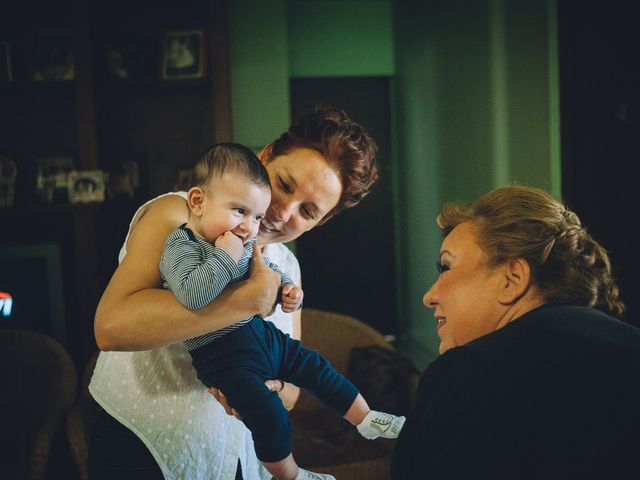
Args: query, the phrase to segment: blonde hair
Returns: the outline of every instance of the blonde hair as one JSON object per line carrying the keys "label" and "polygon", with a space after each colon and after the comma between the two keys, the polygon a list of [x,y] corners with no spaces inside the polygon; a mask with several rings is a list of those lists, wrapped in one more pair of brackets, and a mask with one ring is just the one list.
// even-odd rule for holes
{"label": "blonde hair", "polygon": [[568,209],[565,205],[543,190],[524,186],[513,185],[493,190],[485,194],[473,204],[447,203],[436,220],[445,237],[458,225],[468,221],[473,223],[479,244],[488,257],[488,266],[495,266],[509,260],[523,258],[529,263],[532,274],[532,281],[547,302],[572,304],[597,308],[617,317],[623,316],[625,305],[619,298],[619,289],[612,275],[611,264],[606,250],[588,234],[576,214]]}

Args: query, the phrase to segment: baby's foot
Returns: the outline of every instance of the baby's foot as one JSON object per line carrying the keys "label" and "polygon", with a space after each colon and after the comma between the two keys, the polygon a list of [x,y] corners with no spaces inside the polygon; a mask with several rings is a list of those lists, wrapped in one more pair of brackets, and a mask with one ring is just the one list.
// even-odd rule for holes
{"label": "baby's foot", "polygon": [[405,416],[397,416],[382,412],[375,411],[371,410],[366,416],[362,422],[357,427],[358,432],[364,437],[371,440],[380,437],[386,438],[388,439],[397,438],[402,428],[405,421]]}
{"label": "baby's foot", "polygon": [[336,480],[335,477],[328,474],[323,474],[311,472],[303,469],[299,467],[299,473],[295,480]]}

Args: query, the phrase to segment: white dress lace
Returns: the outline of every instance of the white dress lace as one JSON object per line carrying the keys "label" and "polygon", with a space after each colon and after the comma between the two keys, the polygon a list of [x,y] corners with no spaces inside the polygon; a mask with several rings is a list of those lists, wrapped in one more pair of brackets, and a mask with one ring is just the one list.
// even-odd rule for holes
{"label": "white dress lace", "polygon": [[[92,396],[107,412],[131,430],[143,441],[155,458],[166,479],[194,480],[198,479],[227,480],[234,478],[238,460],[242,464],[243,477],[248,480],[267,479],[271,477],[256,457],[250,433],[243,423],[225,413],[222,407],[197,379],[188,352],[181,342],[170,346],[150,351],[132,352],[100,352],[89,387]],[[298,284],[300,284],[300,270],[296,257],[281,243],[266,246],[265,254]],[[292,334],[293,315],[284,313],[278,308],[275,314],[267,318],[286,333]],[[129,232],[148,209],[154,199],[141,206],[131,221]],[[120,262],[126,253],[126,239],[119,256]],[[164,195],[180,195],[185,197],[184,191]]]}

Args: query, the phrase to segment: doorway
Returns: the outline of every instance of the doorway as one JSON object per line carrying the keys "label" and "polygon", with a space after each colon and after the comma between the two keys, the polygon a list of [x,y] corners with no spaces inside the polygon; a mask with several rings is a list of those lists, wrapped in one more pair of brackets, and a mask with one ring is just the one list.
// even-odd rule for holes
{"label": "doorway", "polygon": [[343,108],[356,122],[363,124],[379,146],[377,161],[380,169],[380,180],[371,193],[356,207],[342,212],[326,224],[303,235],[296,243],[296,252],[302,269],[305,306],[347,314],[362,320],[386,335],[396,334],[397,301],[396,296],[394,214],[392,204],[390,90],[390,77],[341,77],[337,78],[293,78],[290,83],[292,119],[320,102]]}

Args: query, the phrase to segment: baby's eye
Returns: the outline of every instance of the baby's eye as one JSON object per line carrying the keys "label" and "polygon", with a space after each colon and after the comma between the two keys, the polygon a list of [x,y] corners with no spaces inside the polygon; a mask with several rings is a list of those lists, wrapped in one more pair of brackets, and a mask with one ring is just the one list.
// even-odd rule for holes
{"label": "baby's eye", "polygon": [[438,261],[436,263],[436,267],[439,273],[441,274],[447,271],[449,271],[450,267],[446,264]]}
{"label": "baby's eye", "polygon": [[240,214],[244,214],[245,213],[245,209],[241,207],[236,207],[238,208],[234,208],[233,210]]}

